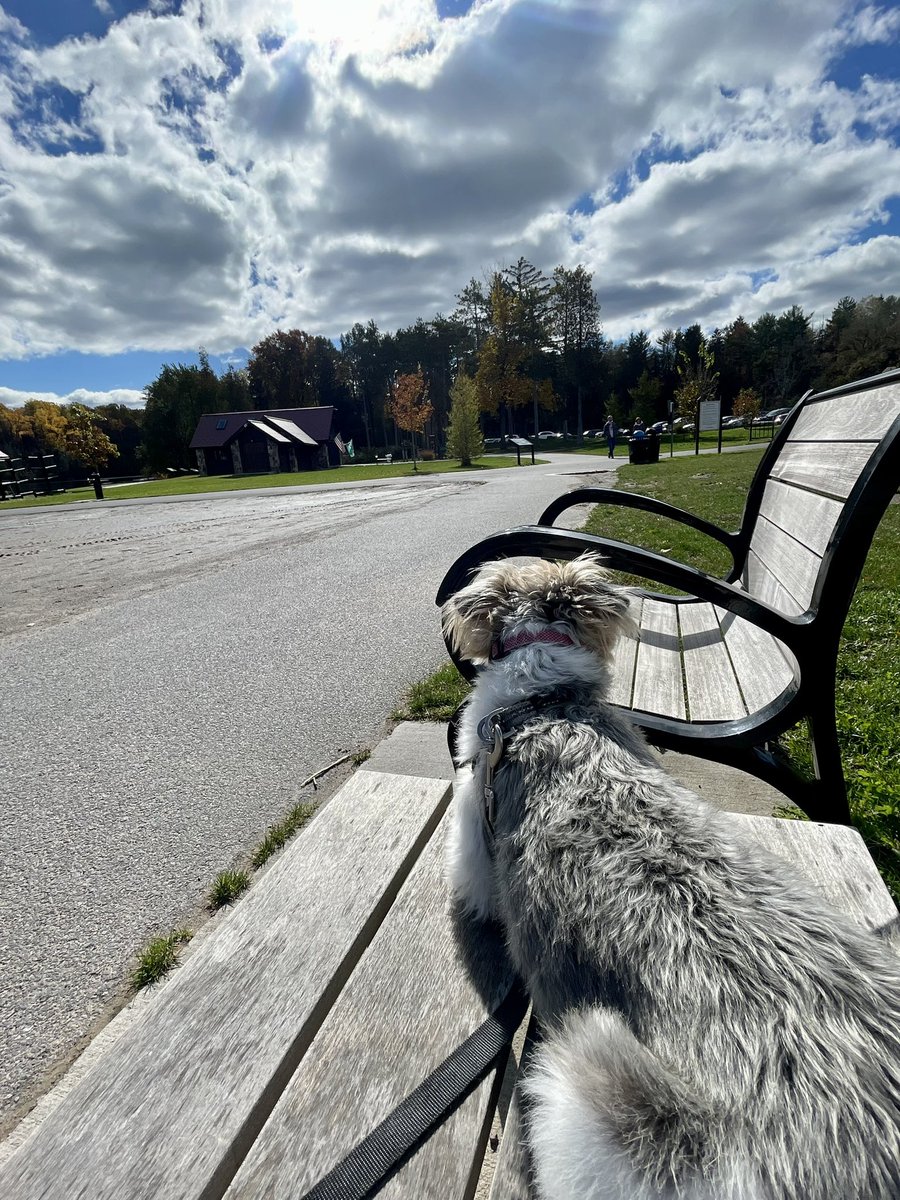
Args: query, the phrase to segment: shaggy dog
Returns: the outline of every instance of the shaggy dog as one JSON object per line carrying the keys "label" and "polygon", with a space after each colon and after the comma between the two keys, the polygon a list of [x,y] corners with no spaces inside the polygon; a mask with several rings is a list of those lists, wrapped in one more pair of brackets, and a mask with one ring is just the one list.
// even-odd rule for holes
{"label": "shaggy dog", "polygon": [[629,623],[627,591],[611,585],[597,559],[586,555],[567,564],[489,564],[442,609],[444,631],[464,656],[484,665],[461,717],[448,865],[452,891],[468,910],[503,923],[511,955],[546,1031],[527,1078],[529,1141],[539,1195],[550,1200],[894,1200],[900,1197],[900,963],[886,943],[835,910],[784,862],[740,838],[730,821],[664,774],[625,715],[604,703],[611,647]]}

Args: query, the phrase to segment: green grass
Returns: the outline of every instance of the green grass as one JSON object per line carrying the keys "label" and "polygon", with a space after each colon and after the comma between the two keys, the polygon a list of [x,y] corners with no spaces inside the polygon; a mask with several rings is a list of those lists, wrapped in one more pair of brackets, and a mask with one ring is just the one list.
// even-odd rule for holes
{"label": "green grass", "polygon": [[469,692],[469,685],[452,663],[447,663],[430,676],[413,685],[399,708],[394,714],[395,720],[447,721]]}
{"label": "green grass", "polygon": [[190,930],[181,929],[153,940],[140,955],[138,964],[131,976],[132,985],[135,991],[139,990],[161,980],[177,963],[181,947],[191,940],[192,934]]}
{"label": "green grass", "polygon": [[254,869],[259,869],[277,851],[283,847],[290,837],[305,825],[316,811],[316,805],[302,801],[293,807],[285,819],[268,829],[263,839],[253,852],[251,861]]}
{"label": "green grass", "polygon": [[[840,744],[852,817],[896,900],[900,901],[900,666],[897,654],[900,606],[900,506],[890,506],[876,534],[843,631],[838,659],[836,709]],[[619,471],[620,488],[649,494],[704,517],[725,528],[736,529],[759,455],[749,452],[745,454],[665,461],[656,466],[624,467]],[[592,533],[644,546],[715,574],[722,574],[731,563],[725,549],[698,533],[650,514],[606,506],[594,509],[585,528]],[[804,725],[788,733],[782,740],[797,767],[811,774],[811,752]]]}
{"label": "green grass", "polygon": [[250,875],[244,870],[227,870],[219,873],[214,882],[209,895],[208,902],[209,908],[215,911],[224,906],[232,903],[248,888],[250,881]]}
{"label": "green grass", "polygon": [[[758,465],[762,449],[739,454],[682,458],[661,460],[658,466],[622,466],[618,472],[619,490],[639,492],[688,511],[730,531],[739,526],[750,481]],[[646,547],[717,575],[723,574],[731,567],[731,558],[725,547],[697,531],[661,516],[613,506],[597,506],[584,527],[587,532]],[[653,590],[666,590],[654,583]]]}
{"label": "green grass", "polygon": [[[329,484],[339,485],[362,480],[417,477],[461,471],[502,469],[517,465],[508,454],[483,457],[470,467],[461,469],[457,460],[419,462],[415,473],[411,462],[388,465],[357,465],[317,471],[231,476],[201,476],[189,475],[120,486],[104,486],[105,500],[140,499],[150,497],[201,494],[257,489]],[[23,507],[50,506],[87,500],[97,503],[92,487],[78,487],[59,495],[3,501],[0,505],[0,512]]]}

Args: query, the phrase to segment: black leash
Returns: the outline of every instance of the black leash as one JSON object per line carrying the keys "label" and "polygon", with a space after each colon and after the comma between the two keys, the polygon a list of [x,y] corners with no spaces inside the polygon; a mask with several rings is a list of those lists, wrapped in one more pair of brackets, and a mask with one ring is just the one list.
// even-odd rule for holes
{"label": "black leash", "polygon": [[527,1009],[528,999],[517,980],[495,1012],[430,1075],[408,1096],[357,1146],[303,1196],[300,1200],[362,1200],[376,1193],[391,1171],[421,1145],[442,1120],[462,1101],[485,1076],[511,1041]]}

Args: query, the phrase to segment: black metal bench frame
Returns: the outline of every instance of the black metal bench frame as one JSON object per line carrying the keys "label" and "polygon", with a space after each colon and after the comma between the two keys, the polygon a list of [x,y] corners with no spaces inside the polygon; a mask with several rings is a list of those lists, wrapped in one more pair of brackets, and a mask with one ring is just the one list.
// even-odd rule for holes
{"label": "black metal bench frame", "polygon": [[[807,610],[798,616],[789,616],[745,591],[737,582],[744,569],[767,483],[800,415],[812,403],[900,383],[899,369],[819,394],[808,393],[785,420],[762,458],[751,484],[740,529],[733,533],[651,497],[601,488],[577,489],[559,498],[541,514],[538,524],[500,532],[474,545],[453,564],[441,584],[436,599],[442,605],[481,564],[500,558],[526,556],[568,561],[586,551],[598,552],[609,567],[681,590],[683,597],[647,592],[653,599],[675,604],[698,600],[708,601],[772,635],[788,648],[796,662],[792,682],[772,703],[741,718],[717,721],[682,721],[653,712],[631,709],[632,717],[655,745],[730,764],[773,784],[813,818],[837,823],[850,823],[835,717],[835,679],[840,636],[875,531],[900,482],[900,415],[894,419],[850,491],[824,553]],[[604,537],[551,527],[563,511],[585,503],[618,505],[643,510],[679,521],[719,541],[730,551],[734,566],[722,579],[653,552]],[[803,718],[808,722],[812,744],[815,780],[800,776],[773,741]],[[463,676],[472,681],[478,669],[448,646],[448,652]]]}

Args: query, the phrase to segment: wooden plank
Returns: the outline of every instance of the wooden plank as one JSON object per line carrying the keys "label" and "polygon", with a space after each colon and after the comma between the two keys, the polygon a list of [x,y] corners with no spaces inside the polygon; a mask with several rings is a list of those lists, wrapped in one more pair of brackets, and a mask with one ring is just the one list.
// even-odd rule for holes
{"label": "wooden plank", "polygon": [[839,501],[770,478],[765,488],[760,511],[762,515],[774,525],[795,538],[820,558],[824,553],[845,505]]}
{"label": "wooden plank", "polygon": [[769,476],[844,500],[849,495],[875,448],[875,444],[869,442],[799,443],[788,442],[783,448]]}
{"label": "wooden plank", "polygon": [[761,515],[751,537],[750,548],[757,558],[784,587],[804,611],[809,607],[821,566],[821,558]]}
{"label": "wooden plank", "polygon": [[[520,1090],[517,1085],[513,1092],[505,1124],[496,1167],[489,1195],[489,1200],[532,1200],[535,1194],[531,1184],[529,1154],[525,1143],[526,1131],[522,1111]],[[522,1070],[527,1071],[528,1053],[523,1056]]]}
{"label": "wooden plank", "polygon": [[809,403],[805,406],[790,434],[790,442],[808,440],[841,441],[880,441],[900,413],[900,384],[894,383],[883,387]]}
{"label": "wooden plank", "polygon": [[[631,707],[638,642],[637,637],[622,636],[617,640],[613,653],[613,660],[611,666],[611,683],[609,697],[611,703],[627,708]],[[640,626],[643,598],[639,596],[631,601],[631,612],[637,626]]]}
{"label": "wooden plank", "polygon": [[125,1033],[0,1172],[0,1196],[40,1196],[48,1200],[87,1196],[93,1200],[194,1199],[202,1195],[221,1195],[344,983],[377,929],[446,808],[451,786],[447,782],[362,771],[355,774],[160,992],[142,1020]]}
{"label": "wooden plank", "polygon": [[685,705],[676,604],[645,598],[642,611],[640,637],[637,653],[633,699],[633,709],[685,719]]}
{"label": "wooden plank", "polygon": [[[443,831],[439,831],[422,855],[393,908],[334,1007],[227,1192],[225,1200],[296,1200],[340,1161],[482,1023],[507,992],[513,977],[498,933],[480,925],[455,927],[450,917],[443,867]],[[462,1200],[471,1179],[477,1178],[492,1117],[492,1077],[487,1079],[378,1193],[383,1198],[436,1197]]]}
{"label": "wooden plank", "polygon": [[763,630],[723,609],[716,609],[717,615],[736,677],[749,713],[757,712],[779,696],[791,683],[794,676],[793,659],[777,640]]}
{"label": "wooden plank", "polygon": [[884,934],[897,945],[898,913],[889,893],[858,831],[846,826],[764,817],[753,817],[743,814],[729,814],[728,819],[743,833],[792,864],[816,886],[831,903],[869,929]]}
{"label": "wooden plank", "polygon": [[746,711],[714,609],[710,604],[698,602],[678,605],[688,709],[691,721],[712,721],[734,719],[745,715]]}
{"label": "wooden plank", "polygon": [[743,586],[748,593],[781,612],[787,615],[794,616],[802,614],[805,610],[773,575],[750,548],[743,573]]}

